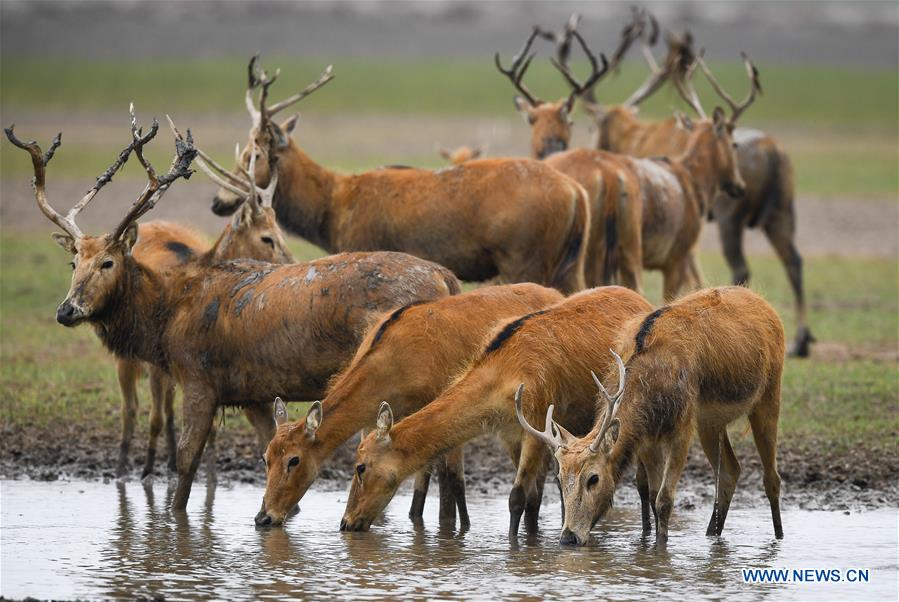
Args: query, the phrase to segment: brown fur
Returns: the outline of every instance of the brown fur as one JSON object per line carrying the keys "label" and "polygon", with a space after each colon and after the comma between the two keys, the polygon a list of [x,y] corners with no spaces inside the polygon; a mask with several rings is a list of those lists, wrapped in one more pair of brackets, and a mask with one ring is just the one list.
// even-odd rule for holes
{"label": "brown fur", "polygon": [[461,146],[451,150],[442,148],[437,149],[439,154],[453,165],[459,165],[475,159],[481,158],[484,153],[482,147],[474,148],[467,146]]}
{"label": "brown fur", "polygon": [[[649,312],[650,306],[638,293],[619,287],[606,287],[582,292],[531,316],[473,363],[470,368],[430,404],[381,433],[372,433],[362,441],[357,452],[357,463],[365,466],[362,487],[357,474],[353,482],[342,527],[351,530],[366,530],[393,496],[400,483],[434,458],[480,434],[496,432],[505,443],[517,468],[517,475],[510,496],[510,535],[517,533],[520,518],[525,511],[528,532],[536,529],[548,454],[540,441],[525,436],[516,419],[513,395],[520,383],[526,383],[524,402],[527,415],[542,420],[550,403],[555,404],[561,422],[576,432],[584,432],[592,422],[595,408],[589,383],[589,371],[607,363],[607,352],[621,326],[630,318]],[[483,342],[485,348],[507,329],[501,324]]]}
{"label": "brown fur", "polygon": [[[269,523],[280,524],[289,511],[302,497],[334,450],[361,429],[373,427],[378,404],[383,400],[388,401],[396,417],[401,418],[418,410],[436,397],[481,349],[481,342],[495,323],[525,313],[531,312],[561,300],[559,292],[533,284],[517,284],[482,288],[467,293],[409,307],[404,311],[396,310],[384,316],[367,333],[349,366],[335,379],[322,403],[322,415],[314,418],[315,429],[309,429],[305,421],[281,425],[266,452],[267,482],[263,505]],[[298,464],[288,468],[288,463],[292,457],[298,458]]]}
{"label": "brown fur", "polygon": [[[482,159],[439,170],[384,168],[356,175],[340,175],[317,164],[303,152],[289,136],[295,122],[290,120],[281,128],[272,124],[261,132],[251,129],[250,138],[264,153],[256,165],[256,184],[266,186],[270,178],[270,157],[277,166],[279,178],[273,203],[280,225],[330,252],[347,251],[388,250],[404,251],[442,264],[466,281],[485,281],[498,275],[503,282],[535,282],[571,292],[583,289],[583,265],[589,217],[585,193],[576,182],[538,162],[524,159]],[[223,189],[218,194],[212,209],[221,215],[232,210],[237,197]],[[246,149],[241,160],[246,167],[249,156]]]}
{"label": "brown fur", "polygon": [[[555,454],[559,463],[565,508],[562,542],[584,544],[592,527],[611,506],[615,489],[631,464],[638,464],[638,485],[644,504],[644,534],[650,533],[649,506],[656,517],[657,541],[666,542],[677,482],[684,465],[695,428],[718,480],[717,503],[707,534],[720,535],[740,470],[728,439],[726,426],[741,416],[748,416],[764,470],[765,489],[770,502],[776,537],[782,537],[779,507],[779,480],[776,461],[776,444],[784,350],[783,326],[775,310],[761,296],[741,287],[706,289],[688,296],[653,314],[633,319],[622,329],[616,347],[627,367],[626,384],[616,420],[594,452],[588,447],[598,437],[601,419],[590,433],[581,439],[568,438]],[[608,370],[606,388],[612,388],[618,370]]]}

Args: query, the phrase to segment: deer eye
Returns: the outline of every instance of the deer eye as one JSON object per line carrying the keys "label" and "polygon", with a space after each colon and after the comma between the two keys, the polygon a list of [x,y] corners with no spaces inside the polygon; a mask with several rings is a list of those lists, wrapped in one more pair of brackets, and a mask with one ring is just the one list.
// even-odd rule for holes
{"label": "deer eye", "polygon": [[289,469],[298,465],[300,460],[298,456],[293,456],[295,457],[291,457],[288,463],[288,469]]}
{"label": "deer eye", "polygon": [[598,484],[599,480],[599,476],[597,474],[593,474],[588,478],[587,483],[587,488],[591,488]]}
{"label": "deer eye", "polygon": [[274,249],[274,239],[268,236],[261,236],[261,241],[265,244]]}
{"label": "deer eye", "polygon": [[362,464],[358,464],[356,467],[356,473],[359,475],[360,479],[366,469],[366,466],[363,462]]}
{"label": "deer eye", "polygon": [[108,269],[112,268],[114,264],[112,260],[106,260],[100,265],[101,269]]}

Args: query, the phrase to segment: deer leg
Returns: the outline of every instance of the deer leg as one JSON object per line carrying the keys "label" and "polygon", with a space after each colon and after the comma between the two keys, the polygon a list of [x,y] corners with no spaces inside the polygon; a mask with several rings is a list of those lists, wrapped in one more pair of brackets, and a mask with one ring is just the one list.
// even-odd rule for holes
{"label": "deer leg", "polygon": [[163,413],[168,377],[164,372],[155,367],[150,367],[149,377],[151,394],[150,431],[147,453],[141,477],[142,479],[152,474],[154,469],[158,438],[163,426]]}
{"label": "deer leg", "polygon": [[686,461],[692,437],[692,428],[682,428],[680,433],[674,435],[673,439],[668,446],[661,485],[656,498],[656,505],[658,516],[658,527],[656,533],[656,543],[665,544],[668,539],[668,528],[678,481]]}
{"label": "deer leg", "polygon": [[699,425],[699,435],[701,444],[715,474],[716,496],[714,507],[706,532],[706,536],[716,536],[721,534],[740,472],[740,467],[732,448],[726,430],[726,425]]}
{"label": "deer leg", "polygon": [[126,475],[130,465],[129,454],[134,432],[137,408],[138,408],[137,383],[141,369],[140,361],[119,358],[117,362],[117,373],[122,396],[122,429],[119,456],[116,471],[116,477],[122,477]]}
{"label": "deer leg", "polygon": [[174,474],[177,470],[177,444],[175,434],[175,420],[174,407],[175,389],[174,382],[170,381],[165,397],[165,428],[168,470]]}
{"label": "deer leg", "polygon": [[204,447],[212,425],[217,407],[215,398],[210,392],[193,390],[186,387],[183,390],[184,398],[182,412],[183,429],[177,451],[178,481],[172,501],[172,510],[184,510],[187,504],[192,483],[200,463]]}
{"label": "deer leg", "polygon": [[413,497],[409,512],[409,518],[413,520],[421,520],[423,515],[423,511],[429,487],[431,476],[431,466],[429,465],[416,473],[414,485]]}
{"label": "deer leg", "polygon": [[693,290],[697,290],[702,289],[705,285],[705,281],[698,256],[698,248],[694,248],[688,256],[688,270],[690,282],[689,287]]}
{"label": "deer leg", "polygon": [[810,331],[807,321],[807,312],[804,294],[803,281],[803,262],[794,242],[794,230],[791,216],[781,212],[774,215],[764,224],[764,232],[785,268],[794,295],[795,309],[797,316],[797,331],[796,338],[789,351],[789,355],[799,357],[808,357],[811,343],[815,340]]}
{"label": "deer leg", "polygon": [[449,478],[447,462],[445,454],[436,460],[436,465],[440,497],[439,506],[439,520],[441,524],[450,525],[454,525],[456,517],[456,507],[455,500]]}
{"label": "deer leg", "polygon": [[[638,465],[643,467],[643,471],[646,479],[649,509],[652,513],[655,524],[656,532],[659,528],[659,519],[656,501],[661,487],[664,464],[664,459],[656,445],[646,446],[646,449],[640,455]],[[647,510],[647,521],[649,518]]]}
{"label": "deer leg", "polygon": [[545,478],[546,454],[545,445],[533,437],[527,436],[522,440],[521,454],[515,481],[512,492],[517,503],[513,506],[513,496],[510,494],[510,536],[516,536],[522,514],[526,512],[526,529],[529,534],[537,532],[538,524],[539,510],[542,499],[542,485],[538,485],[540,478]]}
{"label": "deer leg", "polygon": [[652,526],[650,518],[650,511],[651,507],[650,500],[649,485],[646,470],[642,463],[638,461],[636,475],[636,483],[641,502],[641,509],[642,531],[643,536],[648,536],[652,531]]}
{"label": "deer leg", "polygon": [[764,472],[763,479],[766,495],[769,501],[775,535],[777,539],[783,539],[783,532],[779,502],[781,481],[777,468],[776,452],[780,391],[780,381],[779,376],[769,390],[748,416],[755,444],[759,453]]}
{"label": "deer leg", "polygon": [[682,290],[687,279],[688,265],[687,258],[670,261],[664,269],[663,274],[663,298],[665,302],[670,302],[676,299],[678,295]]}
{"label": "deer leg", "polygon": [[217,472],[217,435],[219,428],[214,415],[207,439],[204,455],[205,465],[208,480],[215,480]]}
{"label": "deer leg", "polygon": [[463,447],[459,446],[446,454],[446,476],[457,511],[458,511],[460,527],[466,527],[470,526],[470,520],[467,508],[464,473],[464,454]]}
{"label": "deer leg", "polygon": [[748,283],[750,279],[750,272],[743,252],[743,235],[745,227],[742,218],[742,214],[738,211],[727,211],[719,214],[716,207],[716,219],[718,223],[719,236],[725,258],[731,270],[733,285],[743,285]]}
{"label": "deer leg", "polygon": [[269,443],[274,436],[276,431],[276,425],[273,410],[273,403],[265,403],[244,406],[243,411],[246,417],[255,430],[257,437],[257,454],[261,457],[265,452]]}

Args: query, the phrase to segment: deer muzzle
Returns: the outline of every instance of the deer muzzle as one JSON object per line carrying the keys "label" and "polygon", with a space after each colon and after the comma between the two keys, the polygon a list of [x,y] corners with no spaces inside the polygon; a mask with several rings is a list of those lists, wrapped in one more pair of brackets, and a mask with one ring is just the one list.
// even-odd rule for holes
{"label": "deer muzzle", "polygon": [[56,314],[57,322],[68,327],[76,325],[81,320],[85,318],[86,314],[83,308],[75,303],[71,299],[67,299],[58,306]]}

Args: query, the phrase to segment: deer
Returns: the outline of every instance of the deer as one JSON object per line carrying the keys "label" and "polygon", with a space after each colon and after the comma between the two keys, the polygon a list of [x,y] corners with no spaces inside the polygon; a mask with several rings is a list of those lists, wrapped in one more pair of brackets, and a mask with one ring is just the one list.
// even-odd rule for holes
{"label": "deer", "polygon": [[[50,206],[45,190],[46,168],[62,140],[58,135],[45,154],[36,142],[21,142],[10,127],[6,130],[9,141],[30,154],[34,171],[33,188],[40,211],[63,231],[52,238],[75,258],[70,290],[56,312],[56,320],[67,328],[90,323],[108,350],[119,357],[135,358],[164,369],[183,391],[183,428],[177,450],[178,481],[172,500],[172,510],[183,512],[217,408],[239,406],[255,428],[261,454],[275,430],[272,399],[276,396],[304,401],[322,396],[329,378],[350,360],[367,327],[386,310],[418,300],[442,297],[460,292],[459,282],[449,270],[427,261],[396,252],[344,253],[306,262],[282,265],[244,259],[208,264],[192,263],[168,275],[169,285],[164,285],[160,276],[136,261],[131,252],[137,237],[137,220],[151,210],[175,180],[189,177],[196,152],[189,130],[185,139],[170,121],[177,151],[170,170],[161,176],[144,156],[143,148],[159,131],[156,120],[146,134],[131,117],[132,140],[88,195],[63,216]],[[100,189],[133,153],[146,173],[148,182],[114,231],[102,236],[85,236],[74,220]]]}
{"label": "deer", "polygon": [[[279,525],[316,479],[322,466],[339,446],[360,430],[373,428],[379,401],[387,401],[399,419],[419,410],[437,397],[481,350],[481,342],[496,323],[541,310],[562,300],[562,295],[555,290],[534,284],[523,283],[483,287],[457,295],[428,302],[406,305],[384,315],[367,333],[350,364],[335,378],[323,400],[312,405],[302,421],[281,422],[266,451],[267,480],[262,510],[256,518],[256,525]],[[447,453],[448,470],[441,482],[441,521],[455,521],[454,509],[458,506],[460,523],[467,526],[470,522],[465,504],[461,446]],[[416,477],[410,518],[421,519],[431,471],[425,467]],[[450,488],[456,503],[444,503],[444,488]],[[276,410],[276,418],[287,415]]]}
{"label": "deer", "polygon": [[[592,527],[604,517],[626,470],[636,462],[640,466],[637,483],[643,505],[643,536],[651,534],[650,507],[655,519],[657,544],[666,544],[677,483],[684,466],[695,429],[716,477],[715,503],[706,536],[721,536],[741,469],[728,437],[727,426],[739,418],[747,416],[764,471],[764,488],[770,505],[775,538],[784,537],[779,505],[780,478],[777,469],[776,449],[782,372],[785,354],[783,326],[776,311],[761,296],[743,287],[734,286],[701,290],[629,322],[622,328],[614,349],[610,349],[616,365],[605,373],[605,383],[593,373],[601,409],[594,427],[585,437],[577,438],[547,412],[544,431],[536,430],[521,416],[522,427],[546,444],[558,462],[565,509],[560,544],[585,545]],[[613,394],[608,393],[617,368],[619,389]]]}
{"label": "deer", "polygon": [[[733,131],[738,166],[746,187],[746,195],[736,197],[719,193],[710,205],[708,217],[717,222],[719,237],[734,284],[749,284],[750,274],[743,247],[743,234],[747,228],[761,228],[785,269],[794,295],[794,308],[797,318],[797,331],[789,350],[791,356],[808,357],[811,345],[815,340],[808,323],[803,280],[803,261],[795,242],[796,218],[793,168],[788,154],[774,136],[758,130],[739,127]],[[686,69],[694,62],[693,39],[689,32],[681,36],[670,35],[668,39],[669,52],[661,67],[650,49],[658,37],[658,25],[650,13],[650,24],[639,27],[627,26],[623,32],[619,51],[622,56],[631,44],[638,39],[650,72],[645,82],[620,106],[604,106],[596,100],[593,90],[588,90],[582,97],[583,105],[595,120],[599,134],[597,148],[642,157],[676,155],[685,148],[688,134],[673,117],[660,121],[640,120],[637,113],[639,104],[670,80],[681,84]],[[717,81],[709,69],[703,65],[702,70],[714,90],[735,114],[743,112],[746,101],[736,102]],[[696,94],[688,104],[701,118],[705,116]]]}
{"label": "deer", "polygon": [[391,403],[384,401],[377,412],[376,429],[364,438],[357,449],[355,470],[341,526],[342,531],[367,531],[405,479],[428,464],[431,460],[481,434],[496,433],[508,451],[517,471],[509,499],[509,538],[516,538],[523,514],[527,533],[536,533],[549,454],[542,441],[526,435],[516,419],[515,394],[523,397],[523,410],[529,417],[544,415],[550,403],[559,409],[560,422],[573,432],[586,434],[596,417],[592,389],[579,377],[603,357],[599,352],[612,345],[621,327],[629,320],[653,309],[643,297],[630,289],[614,286],[586,290],[547,308],[499,324],[483,341],[482,351],[463,374],[430,403],[418,411],[395,423]]}
{"label": "deer", "polygon": [[439,145],[435,148],[440,156],[452,165],[460,165],[469,161],[480,158],[485,154],[485,150],[483,146],[472,147],[468,146],[461,146],[451,149]]}
{"label": "deer", "polygon": [[[188,262],[195,261],[206,264],[240,258],[249,258],[274,263],[293,263],[293,257],[276,222],[270,206],[272,190],[257,191],[252,181],[244,180],[247,188],[246,200],[211,248],[202,235],[183,225],[160,221],[138,224],[138,238],[132,249],[132,256],[140,263],[164,277],[167,272]],[[151,398],[149,442],[141,475],[141,480],[154,473],[156,444],[165,422],[168,469],[172,472],[177,471],[174,420],[175,383],[163,370],[138,360],[116,357],[117,374],[122,396],[122,434],[116,471],[117,478],[123,478],[128,472],[129,456],[138,404],[137,381],[143,372],[149,373]],[[207,446],[207,453],[210,468],[214,469],[214,437],[210,436]]]}
{"label": "deer", "polygon": [[[521,159],[480,159],[440,170],[388,167],[353,175],[338,174],[314,162],[291,137],[299,118],[295,115],[278,125],[272,118],[280,111],[306,97],[334,78],[330,67],[302,92],[270,106],[266,103],[269,87],[277,78],[257,69],[258,55],[250,60],[246,103],[252,122],[248,138],[261,149],[255,175],[258,185],[267,186],[274,170],[280,175],[272,204],[281,227],[331,252],[389,250],[406,252],[445,265],[461,279],[480,282],[499,277],[502,282],[536,282],[568,293],[583,289],[583,264],[586,238],[589,232],[589,215],[585,193],[575,181],[536,161]],[[238,196],[222,187],[213,202],[213,212],[224,216],[234,209]],[[248,143],[238,169],[245,169],[249,160]],[[258,108],[254,94],[259,91]]]}
{"label": "deer", "polygon": [[[696,248],[706,208],[719,189],[726,189],[739,196],[744,185],[735,160],[731,136],[734,122],[726,119],[722,110],[716,110],[711,120],[704,120],[695,126],[682,153],[667,160],[635,159],[625,155],[590,149],[577,149],[551,155],[543,161],[556,169],[571,176],[586,188],[593,212],[592,243],[588,252],[591,274],[605,283],[619,279],[624,286],[642,291],[642,269],[662,270],[664,280],[663,293],[665,300],[674,299],[685,287],[700,288],[703,279],[696,255]],[[593,66],[593,75],[581,84],[561,59],[552,61],[571,88],[571,101],[595,86],[597,60],[578,31],[573,28],[569,33],[578,43]],[[521,91],[521,80],[530,62],[524,58],[540,29],[535,28],[509,70],[511,79]],[[603,58],[604,72],[609,70],[609,62]],[[613,56],[621,56],[621,48]]]}

